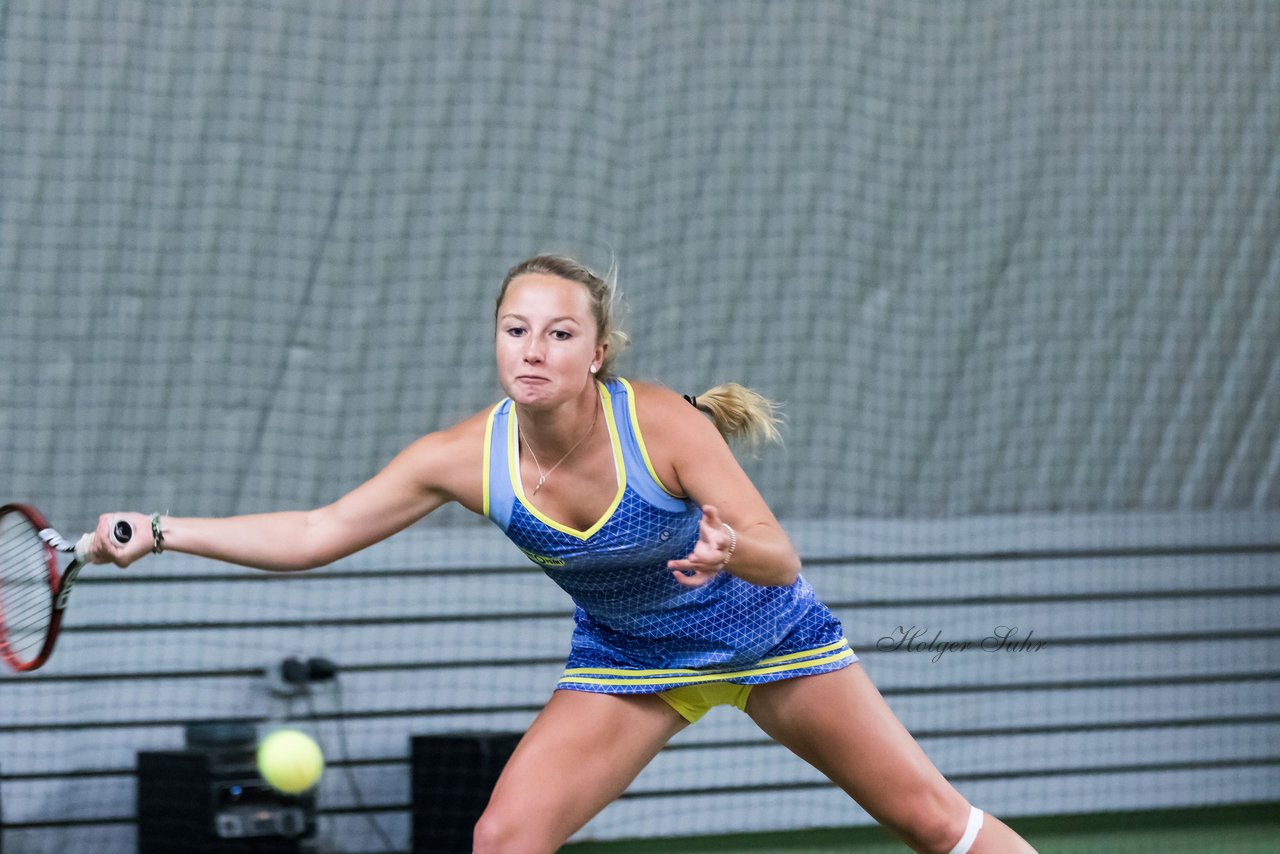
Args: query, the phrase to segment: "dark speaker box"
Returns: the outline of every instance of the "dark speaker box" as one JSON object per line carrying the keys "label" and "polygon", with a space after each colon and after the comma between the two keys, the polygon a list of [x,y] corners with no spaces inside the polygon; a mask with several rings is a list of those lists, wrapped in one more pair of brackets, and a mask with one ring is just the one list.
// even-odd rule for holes
{"label": "dark speaker box", "polygon": [[315,828],[314,795],[287,796],[269,787],[257,773],[253,752],[213,752],[205,750],[139,752],[137,770],[138,854],[172,854],[177,851],[193,854],[301,854],[311,851]]}
{"label": "dark speaker box", "polygon": [[414,854],[469,854],[472,850],[472,831],[487,802],[498,777],[522,735],[518,733],[479,733],[467,734],[414,736],[411,740],[412,833]]}

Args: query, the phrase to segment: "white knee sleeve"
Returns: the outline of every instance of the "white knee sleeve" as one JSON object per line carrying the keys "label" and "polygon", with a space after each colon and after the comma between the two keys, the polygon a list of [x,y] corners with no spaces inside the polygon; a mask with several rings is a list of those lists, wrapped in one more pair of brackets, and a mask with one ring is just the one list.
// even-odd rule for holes
{"label": "white knee sleeve", "polygon": [[961,838],[948,854],[967,854],[981,828],[983,819],[983,812],[977,808],[971,806],[966,828]]}

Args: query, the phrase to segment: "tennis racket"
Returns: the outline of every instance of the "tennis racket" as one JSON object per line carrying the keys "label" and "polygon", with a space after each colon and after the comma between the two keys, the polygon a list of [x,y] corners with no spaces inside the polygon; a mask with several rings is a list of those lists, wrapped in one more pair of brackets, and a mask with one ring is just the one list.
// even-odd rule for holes
{"label": "tennis racket", "polygon": [[[62,615],[79,572],[89,560],[94,534],[86,533],[73,543],[54,531],[35,508],[17,503],[0,506],[0,656],[12,670],[33,671],[45,663],[53,651],[61,625]],[[127,543],[133,536],[133,527],[123,520],[116,523],[111,533],[117,544]],[[58,569],[57,552],[74,553],[74,558],[60,575]]]}

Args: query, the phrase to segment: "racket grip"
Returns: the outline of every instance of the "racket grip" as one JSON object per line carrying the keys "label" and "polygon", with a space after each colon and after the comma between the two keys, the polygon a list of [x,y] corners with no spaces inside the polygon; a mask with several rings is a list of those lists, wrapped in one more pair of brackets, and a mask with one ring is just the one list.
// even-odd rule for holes
{"label": "racket grip", "polygon": [[[124,545],[131,540],[133,533],[133,527],[128,521],[120,520],[112,527],[111,538],[116,545]],[[77,542],[75,546],[75,557],[82,561],[87,561],[91,558],[94,533],[85,533]]]}
{"label": "racket grip", "polygon": [[113,526],[112,533],[112,539],[118,545],[122,545],[126,544],[131,540],[133,533],[133,527],[128,521],[120,520]]}

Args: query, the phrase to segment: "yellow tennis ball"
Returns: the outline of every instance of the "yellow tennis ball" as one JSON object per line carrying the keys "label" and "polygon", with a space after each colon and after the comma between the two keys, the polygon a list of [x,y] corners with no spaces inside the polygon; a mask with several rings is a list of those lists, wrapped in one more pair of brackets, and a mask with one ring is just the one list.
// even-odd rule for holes
{"label": "yellow tennis ball", "polygon": [[274,788],[286,794],[298,794],[314,786],[320,778],[324,769],[324,758],[321,749],[310,736],[298,730],[282,729],[273,732],[260,742],[257,753],[257,765],[261,777]]}

